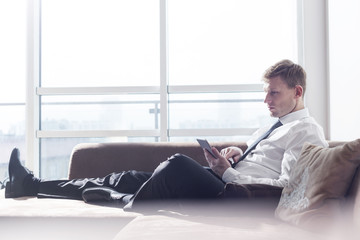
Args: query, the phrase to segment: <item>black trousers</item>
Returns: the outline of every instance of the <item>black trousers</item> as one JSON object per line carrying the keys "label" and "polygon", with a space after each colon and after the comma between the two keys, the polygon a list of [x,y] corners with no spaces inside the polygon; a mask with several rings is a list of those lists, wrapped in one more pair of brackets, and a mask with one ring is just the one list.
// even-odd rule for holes
{"label": "black trousers", "polygon": [[163,162],[155,169],[153,173],[137,171],[133,170],[110,174],[102,178],[91,178],[68,180],[64,180],[44,181],[40,182],[38,196],[39,197],[61,198],[82,200],[82,193],[84,189],[92,187],[107,187],[121,193],[125,193],[134,194],[133,203],[144,200],[158,200],[181,199],[194,199],[215,198],[223,192],[225,183],[209,169],[205,168],[191,158],[181,154],[175,154],[167,160]]}

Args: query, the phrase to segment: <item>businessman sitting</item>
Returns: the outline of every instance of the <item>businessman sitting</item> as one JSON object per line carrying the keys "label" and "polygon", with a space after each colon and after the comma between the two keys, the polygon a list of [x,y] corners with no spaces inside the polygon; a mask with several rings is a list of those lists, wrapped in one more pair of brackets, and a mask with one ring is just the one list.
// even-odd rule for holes
{"label": "businessman sitting", "polygon": [[[226,183],[250,184],[255,183],[283,187],[288,183],[290,171],[299,157],[302,147],[305,142],[323,146],[327,146],[322,129],[309,114],[308,110],[304,105],[304,95],[306,88],[306,74],[302,67],[288,60],[282,60],[265,71],[263,78],[266,96],[264,102],[268,106],[271,116],[278,119],[274,126],[262,128],[255,132],[247,143],[249,148],[243,153],[240,148],[230,147],[220,150],[213,148],[214,157],[208,151],[203,151],[210,168],[205,168],[192,159],[182,154],[175,154],[163,162],[152,172],[144,172],[133,170],[110,174],[101,178],[95,178],[46,181],[35,177],[28,169],[21,165],[19,158],[20,152],[15,148],[12,152],[9,164],[9,176],[10,180],[7,185],[5,194],[7,198],[13,198],[25,196],[32,196],[83,200],[87,202],[98,201],[115,201],[124,205],[128,208],[134,207],[138,203],[148,200],[193,199],[215,199],[222,194]],[[231,158],[235,162],[232,164],[227,160]]]}

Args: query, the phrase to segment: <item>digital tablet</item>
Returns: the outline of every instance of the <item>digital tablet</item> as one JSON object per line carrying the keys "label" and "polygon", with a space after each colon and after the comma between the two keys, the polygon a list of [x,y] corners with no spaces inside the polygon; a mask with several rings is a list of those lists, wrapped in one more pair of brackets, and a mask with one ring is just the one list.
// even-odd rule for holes
{"label": "digital tablet", "polygon": [[[197,139],[198,142],[202,148],[207,150],[214,158],[217,158],[212,151],[211,147],[207,140],[205,139]],[[233,158],[229,158],[228,161],[232,164],[234,164],[234,162]]]}
{"label": "digital tablet", "polygon": [[211,147],[207,140],[205,139],[197,139],[198,142],[202,148],[207,150],[214,158],[217,158],[212,151]]}

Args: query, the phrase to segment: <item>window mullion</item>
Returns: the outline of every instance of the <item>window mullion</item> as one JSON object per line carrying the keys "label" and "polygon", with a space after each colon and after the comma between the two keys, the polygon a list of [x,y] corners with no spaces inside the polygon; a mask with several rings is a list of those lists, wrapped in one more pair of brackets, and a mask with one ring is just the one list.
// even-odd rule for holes
{"label": "window mullion", "polygon": [[160,141],[168,141],[168,44],[167,13],[167,0],[160,0],[160,110]]}
{"label": "window mullion", "polygon": [[40,153],[39,144],[39,140],[36,136],[36,131],[39,130],[40,124],[40,116],[39,97],[36,93],[36,89],[39,85],[40,81],[40,10],[40,0],[28,1],[28,8],[27,12],[28,16],[27,27],[27,75],[26,83],[27,81],[26,108],[26,149],[26,165],[33,170],[36,175],[39,175],[39,159]]}

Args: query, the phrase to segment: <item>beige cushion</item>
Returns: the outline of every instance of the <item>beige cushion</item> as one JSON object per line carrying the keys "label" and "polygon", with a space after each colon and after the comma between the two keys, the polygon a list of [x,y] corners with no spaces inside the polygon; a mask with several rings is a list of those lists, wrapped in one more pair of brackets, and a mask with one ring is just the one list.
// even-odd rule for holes
{"label": "beige cushion", "polygon": [[330,226],[329,224],[335,223],[340,210],[340,205],[348,189],[358,165],[360,164],[360,138],[344,145],[333,148],[324,148],[306,143],[303,147],[301,155],[298,160],[290,175],[289,184],[283,189],[280,201],[275,213],[277,218],[308,229],[315,230]]}
{"label": "beige cushion", "polygon": [[206,216],[193,217],[195,216],[179,217],[174,217],[154,215],[142,216],[138,217],[121,230],[113,240],[187,240],[199,239],[214,240],[235,240],[239,239],[252,240],[322,240],[326,239],[317,234],[311,233],[284,223],[276,222],[270,219],[265,218],[240,216],[241,217],[222,217],[216,216],[212,217]]}

